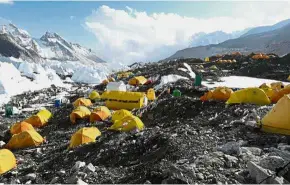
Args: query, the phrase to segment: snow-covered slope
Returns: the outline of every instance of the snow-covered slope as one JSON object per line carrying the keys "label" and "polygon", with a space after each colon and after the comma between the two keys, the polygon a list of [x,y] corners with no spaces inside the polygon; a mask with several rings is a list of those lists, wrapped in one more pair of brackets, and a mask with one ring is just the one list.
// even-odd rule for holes
{"label": "snow-covered slope", "polygon": [[0,104],[6,103],[10,97],[24,92],[38,90],[53,85],[65,87],[71,86],[62,82],[61,77],[66,77],[65,81],[95,84],[99,84],[107,77],[108,73],[117,66],[110,66],[89,49],[83,47],[78,44],[74,44],[67,41],[59,35],[55,33],[45,33],[40,39],[36,39],[30,36],[29,33],[24,30],[18,28],[12,24],[7,24],[0,27]]}
{"label": "snow-covered slope", "polygon": [[71,87],[67,84],[64,84],[57,74],[52,69],[44,68],[40,65],[26,62],[21,62],[17,67],[17,61],[15,64],[4,62],[0,62],[0,107],[3,103],[7,103],[9,101],[10,97],[28,91],[33,91],[42,89],[50,87],[52,84],[57,86],[64,87]]}

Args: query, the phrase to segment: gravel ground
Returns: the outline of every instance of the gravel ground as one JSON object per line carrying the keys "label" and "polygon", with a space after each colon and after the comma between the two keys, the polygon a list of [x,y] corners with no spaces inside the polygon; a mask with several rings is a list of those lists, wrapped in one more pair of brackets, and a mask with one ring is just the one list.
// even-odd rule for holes
{"label": "gravel ground", "polygon": [[[18,161],[17,168],[1,176],[0,182],[7,183],[75,183],[79,184],[90,183],[178,183],[258,183],[258,177],[252,177],[249,162],[254,162],[264,169],[274,170],[286,164],[290,159],[289,136],[265,133],[249,125],[258,117],[262,118],[272,107],[246,104],[226,106],[224,102],[200,102],[199,97],[208,89],[192,87],[192,80],[182,80],[166,85],[172,89],[178,88],[182,93],[182,97],[174,97],[169,94],[164,94],[144,111],[141,118],[147,128],[140,133],[122,133],[109,131],[105,129],[112,124],[108,121],[95,123],[102,132],[102,136],[98,138],[96,143],[87,145],[71,150],[67,149],[71,135],[80,128],[91,124],[84,120],[72,125],[69,119],[69,115],[73,109],[71,104],[64,105],[59,108],[53,107],[51,98],[61,92],[68,92],[66,98],[73,102],[76,98],[84,96],[84,91],[91,87],[80,84],[74,84],[70,90],[54,87],[31,93],[15,96],[10,103],[18,107],[23,112],[8,118],[4,117],[2,112],[0,123],[2,133],[0,140],[7,142],[10,137],[7,130],[10,125],[27,117],[37,112],[33,107],[44,106],[53,113],[53,117],[45,127],[37,129],[42,136],[46,137],[47,142],[36,148],[29,148],[13,151]],[[289,70],[289,65],[286,61],[289,57],[271,59],[267,61],[253,61],[247,56],[225,56],[224,59],[237,59],[237,64],[214,64],[219,68],[216,72],[208,69],[212,64],[203,64],[204,68],[202,74],[204,78],[211,78],[216,80],[220,77],[230,75],[238,75],[260,77],[281,80],[285,80],[285,76]],[[133,72],[150,77],[174,74],[186,76],[185,72],[178,70],[186,62],[196,71],[202,61],[195,59],[170,61],[148,64],[134,69]],[[161,82],[158,77],[156,83],[139,88],[138,91],[143,91]],[[93,88],[103,91],[104,86],[99,85]],[[290,176],[286,172],[284,182],[290,180]],[[96,102],[94,106],[102,104],[102,102]],[[221,70],[230,70],[225,73]],[[258,73],[255,69],[261,69]],[[125,82],[129,79],[123,79]]]}

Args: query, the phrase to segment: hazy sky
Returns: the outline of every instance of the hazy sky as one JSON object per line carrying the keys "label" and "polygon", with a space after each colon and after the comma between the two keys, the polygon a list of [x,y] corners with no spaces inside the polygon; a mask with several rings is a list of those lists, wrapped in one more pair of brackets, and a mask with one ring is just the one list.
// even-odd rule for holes
{"label": "hazy sky", "polygon": [[187,2],[134,2],[130,1],[124,2],[119,1],[105,2],[98,1],[94,2],[21,2],[17,1],[11,2],[7,0],[0,0],[0,23],[10,21],[19,27],[26,30],[34,37],[40,38],[47,31],[55,32],[59,34],[69,41],[79,43],[96,51],[99,56],[108,61],[119,61],[123,62],[156,60],[167,57],[176,51],[184,48],[189,45],[190,38],[194,33],[201,32],[207,33],[221,30],[229,33],[233,31],[241,30],[250,27],[273,24],[285,19],[290,18],[290,2],[265,1],[253,2],[248,1],[242,2],[215,1],[207,2],[203,1]]}

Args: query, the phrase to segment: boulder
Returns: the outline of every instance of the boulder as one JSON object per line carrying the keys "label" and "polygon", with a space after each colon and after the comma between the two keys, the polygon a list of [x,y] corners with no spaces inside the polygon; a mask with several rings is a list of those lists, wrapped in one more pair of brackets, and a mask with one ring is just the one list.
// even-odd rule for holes
{"label": "boulder", "polygon": [[246,144],[245,142],[241,140],[242,141],[235,142],[237,141],[232,141],[225,144],[217,148],[218,151],[222,151],[223,153],[231,155],[233,154],[237,154],[239,151],[241,146],[245,145]]}
{"label": "boulder", "polygon": [[[247,163],[249,173],[251,178],[257,182],[255,183],[261,184],[259,183],[266,184],[283,184],[284,182],[284,178],[282,177],[277,177],[273,175],[275,172],[268,170],[265,169],[255,163],[250,161],[251,162]],[[270,176],[272,177],[269,177]]]}
{"label": "boulder", "polygon": [[72,171],[77,171],[81,168],[85,166],[87,164],[85,162],[77,161],[74,166],[73,165]]}
{"label": "boulder", "polygon": [[259,163],[260,166],[267,169],[274,171],[278,168],[284,166],[286,162],[285,161],[284,159],[278,156],[268,156],[266,157],[261,159]]}

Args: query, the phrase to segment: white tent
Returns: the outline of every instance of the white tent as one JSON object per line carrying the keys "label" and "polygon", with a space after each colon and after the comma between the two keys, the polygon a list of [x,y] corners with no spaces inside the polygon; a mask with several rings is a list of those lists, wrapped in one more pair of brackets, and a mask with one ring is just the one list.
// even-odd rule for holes
{"label": "white tent", "polygon": [[121,81],[119,82],[109,82],[107,85],[107,91],[126,91],[126,85]]}

